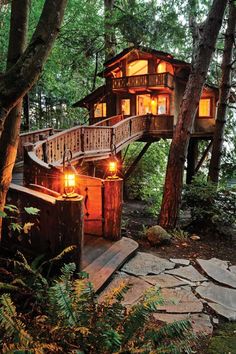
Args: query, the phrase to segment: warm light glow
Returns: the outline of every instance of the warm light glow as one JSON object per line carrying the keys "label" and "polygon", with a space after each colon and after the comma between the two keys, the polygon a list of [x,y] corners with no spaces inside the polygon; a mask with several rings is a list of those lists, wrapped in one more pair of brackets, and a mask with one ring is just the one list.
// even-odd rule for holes
{"label": "warm light glow", "polygon": [[130,76],[143,75],[148,73],[148,61],[146,60],[136,60],[129,64],[128,69],[128,76]]}
{"label": "warm light glow", "polygon": [[99,104],[95,104],[94,109],[94,117],[97,118],[106,117],[106,103],[97,103]]}
{"label": "warm light glow", "polygon": [[109,172],[113,174],[117,172],[117,162],[113,161],[110,161],[109,164]]}
{"label": "warm light glow", "polygon": [[211,113],[211,99],[209,98],[202,98],[204,99],[200,99],[199,106],[199,117],[210,117]]}
{"label": "warm light glow", "polygon": [[76,181],[75,174],[65,174],[64,177],[64,184],[65,188],[68,188],[75,187],[76,183]]}
{"label": "warm light glow", "polygon": [[122,99],[121,102],[121,112],[125,115],[130,115],[130,99]]}
{"label": "warm light glow", "polygon": [[163,73],[167,72],[173,75],[174,73],[173,67],[170,63],[162,61],[158,64],[157,69],[157,73]]}

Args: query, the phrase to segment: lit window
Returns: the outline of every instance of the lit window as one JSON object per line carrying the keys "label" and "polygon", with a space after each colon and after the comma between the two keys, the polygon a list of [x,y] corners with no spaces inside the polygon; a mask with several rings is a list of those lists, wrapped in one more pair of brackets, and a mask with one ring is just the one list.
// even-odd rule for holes
{"label": "lit window", "polygon": [[121,102],[121,112],[125,115],[130,115],[130,99],[122,99]]}
{"label": "lit window", "polygon": [[159,95],[157,99],[157,105],[158,109],[157,110],[157,114],[167,114],[167,96],[161,95]]}
{"label": "lit window", "polygon": [[138,60],[131,62],[128,66],[128,76],[143,75],[147,74],[148,72],[148,61],[146,60]]}
{"label": "lit window", "polygon": [[95,118],[106,117],[106,103],[99,103],[95,105],[94,108],[94,116]]}
{"label": "lit window", "polygon": [[157,69],[157,73],[163,73],[167,72],[172,74],[173,75],[174,73],[173,66],[169,63],[162,61],[158,64]]}
{"label": "lit window", "polygon": [[199,117],[210,117],[211,115],[211,99],[209,98],[202,98],[204,99],[200,99],[199,106]]}

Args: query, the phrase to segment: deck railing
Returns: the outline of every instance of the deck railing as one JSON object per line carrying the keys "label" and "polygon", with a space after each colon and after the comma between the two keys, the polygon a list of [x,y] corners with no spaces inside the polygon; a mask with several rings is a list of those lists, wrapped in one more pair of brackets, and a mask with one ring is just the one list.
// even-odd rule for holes
{"label": "deck railing", "polygon": [[113,90],[117,90],[138,87],[136,88],[145,87],[155,88],[162,87],[167,87],[171,89],[173,89],[174,82],[173,77],[174,76],[167,72],[163,73],[151,74],[138,75],[134,76],[129,76],[118,78],[112,78],[111,81],[111,86]]}

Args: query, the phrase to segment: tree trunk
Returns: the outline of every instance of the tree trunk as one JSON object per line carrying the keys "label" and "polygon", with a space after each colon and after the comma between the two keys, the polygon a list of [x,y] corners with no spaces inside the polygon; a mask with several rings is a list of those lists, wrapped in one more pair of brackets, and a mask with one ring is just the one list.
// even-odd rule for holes
{"label": "tree trunk", "polygon": [[[0,210],[4,208],[6,195],[11,179],[13,167],[16,159],[20,128],[21,120],[22,98],[13,109],[9,113],[5,120],[0,142],[0,174],[1,178],[0,191]],[[24,51],[26,43],[28,24],[29,0],[24,0],[20,1],[16,0],[12,0],[11,7],[11,22],[9,40],[7,63],[7,70],[9,70],[17,61]],[[0,232],[1,230],[1,224],[0,226]]]}
{"label": "tree trunk", "polygon": [[200,35],[198,47],[192,65],[192,70],[190,74],[182,101],[179,114],[170,149],[165,182],[163,198],[159,222],[162,227],[169,229],[174,228],[176,225],[180,206],[183,181],[184,166],[186,158],[190,136],[193,130],[194,120],[199,102],[203,86],[206,79],[207,73],[218,35],[222,22],[223,17],[227,2],[227,0],[214,0],[205,23],[199,30]]}
{"label": "tree trunk", "polygon": [[114,27],[112,23],[112,18],[114,6],[114,1],[116,0],[104,0],[104,32],[105,52],[105,59],[106,61],[112,58],[115,54],[115,32]]}
{"label": "tree trunk", "polygon": [[212,152],[209,169],[209,173],[208,178],[213,182],[218,183],[219,179],[220,166],[221,158],[224,136],[224,127],[226,122],[227,110],[228,103],[230,94],[231,84],[232,61],[235,36],[236,24],[236,6],[232,0],[230,3],[227,30],[225,36],[224,50],[222,64],[222,75],[220,88],[219,103],[217,112],[215,129],[214,133],[213,142]]}
{"label": "tree trunk", "polygon": [[[43,10],[36,29],[28,46],[24,53],[20,56],[13,57],[10,53],[10,46],[9,49],[9,57],[13,60],[17,60],[15,64],[4,74],[0,76],[0,131],[3,126],[2,134],[0,138],[0,210],[4,210],[6,196],[12,176],[12,171],[15,161],[17,149],[20,124],[19,112],[21,109],[21,102],[23,97],[31,88],[37,79],[49,54],[60,27],[62,21],[67,0],[60,0],[54,1],[50,0],[46,0],[44,6]],[[12,6],[21,6],[15,14],[22,17],[22,1],[16,0],[12,2]],[[16,23],[11,23],[12,30],[21,28],[22,22]],[[14,115],[8,113],[15,107]],[[2,219],[0,217],[0,236],[1,232]]]}

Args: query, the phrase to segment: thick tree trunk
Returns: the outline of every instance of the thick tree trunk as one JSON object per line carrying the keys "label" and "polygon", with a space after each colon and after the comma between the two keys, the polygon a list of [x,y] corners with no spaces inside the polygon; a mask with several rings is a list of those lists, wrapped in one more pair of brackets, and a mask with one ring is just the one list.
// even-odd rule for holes
{"label": "thick tree trunk", "polygon": [[184,166],[186,158],[190,136],[193,129],[193,125],[203,86],[206,79],[207,73],[217,38],[222,22],[223,17],[227,2],[227,0],[214,0],[207,18],[202,28],[199,29],[200,36],[198,48],[194,57],[192,68],[181,105],[177,123],[174,133],[170,149],[165,182],[163,198],[159,222],[162,227],[169,229],[174,228],[176,224],[178,216],[181,199],[181,195],[182,191]]}
{"label": "thick tree trunk", "polygon": [[235,39],[236,21],[236,6],[232,0],[230,3],[227,30],[225,36],[224,50],[222,64],[222,75],[220,88],[219,103],[217,113],[215,129],[214,133],[213,142],[212,152],[209,169],[209,179],[213,182],[218,183],[219,179],[220,166],[221,158],[224,136],[224,128],[226,120],[228,102],[229,100],[231,84],[231,79],[232,63],[234,43]]}
{"label": "thick tree trunk", "polygon": [[[19,100],[17,104],[9,113],[5,120],[0,142],[0,210],[4,208],[6,195],[11,180],[12,172],[16,157],[19,138],[20,126],[21,122],[22,100]],[[11,23],[9,41],[7,63],[7,70],[9,70],[17,61],[24,51],[26,42],[28,26],[29,0],[24,0],[20,1],[16,0],[12,0],[11,7]],[[1,223],[0,225],[0,231],[1,229]]]}
{"label": "thick tree trunk", "polygon": [[[20,114],[23,96],[29,91],[37,79],[49,54],[60,27],[62,21],[67,0],[46,0],[44,6],[43,10],[36,29],[33,35],[30,43],[24,53],[19,57],[20,52],[15,58],[11,55],[8,56],[14,61],[18,60],[6,73],[0,76],[0,129],[3,128],[2,134],[0,138],[0,210],[3,210],[5,204],[6,196],[12,176],[12,171],[15,161],[17,149],[20,124]],[[21,6],[16,13],[16,16],[22,16],[22,1],[16,0],[12,2],[12,6]],[[11,28],[21,29],[22,23],[11,23]],[[15,110],[12,114],[8,114],[15,106]],[[0,217],[0,236],[1,234],[1,223],[2,221]],[[18,18],[19,21],[23,20]],[[14,53],[13,47],[12,53]]]}
{"label": "thick tree trunk", "polygon": [[112,17],[114,6],[114,1],[116,0],[104,0],[104,32],[105,52],[105,60],[108,60],[112,58],[115,54],[115,32],[114,27],[112,24]]}

